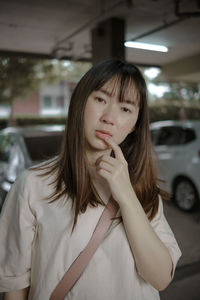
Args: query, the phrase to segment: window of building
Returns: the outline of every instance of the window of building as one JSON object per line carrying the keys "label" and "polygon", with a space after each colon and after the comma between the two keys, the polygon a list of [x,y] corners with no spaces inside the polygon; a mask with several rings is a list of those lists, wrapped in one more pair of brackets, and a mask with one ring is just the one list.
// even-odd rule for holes
{"label": "window of building", "polygon": [[48,95],[45,95],[43,98],[43,105],[45,108],[49,108],[52,107],[52,97]]}

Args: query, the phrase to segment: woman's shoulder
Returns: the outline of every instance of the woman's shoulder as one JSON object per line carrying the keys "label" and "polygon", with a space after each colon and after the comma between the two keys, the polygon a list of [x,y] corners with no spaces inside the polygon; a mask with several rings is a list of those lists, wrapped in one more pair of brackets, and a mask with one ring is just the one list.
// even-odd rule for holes
{"label": "woman's shoulder", "polygon": [[49,160],[33,166],[28,169],[24,170],[17,179],[16,181],[16,185],[17,185],[24,189],[28,189],[29,191],[33,191],[32,190],[36,193],[37,193],[41,190],[47,189],[51,184],[51,183],[55,181],[55,175],[56,171],[53,171],[53,167],[55,162],[55,159],[51,160]]}

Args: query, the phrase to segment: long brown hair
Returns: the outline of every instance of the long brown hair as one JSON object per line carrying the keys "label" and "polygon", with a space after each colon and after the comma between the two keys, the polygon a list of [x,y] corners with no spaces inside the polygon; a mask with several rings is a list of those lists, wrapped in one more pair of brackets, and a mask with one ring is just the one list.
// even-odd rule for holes
{"label": "long brown hair", "polygon": [[99,203],[104,204],[94,187],[87,167],[85,149],[84,118],[85,105],[90,94],[94,91],[99,89],[112,78],[116,78],[120,88],[120,101],[123,101],[125,90],[130,87],[130,82],[134,84],[139,96],[139,112],[138,119],[133,132],[129,134],[126,138],[120,145],[128,165],[131,183],[140,202],[150,221],[154,217],[158,209],[158,196],[160,192],[157,183],[157,176],[152,157],[152,147],[149,126],[149,116],[148,112],[146,83],[141,73],[138,68],[131,64],[118,59],[111,59],[102,62],[92,68],[85,74],[77,85],[72,95],[69,108],[67,122],[60,152],[58,156],[51,164],[47,164],[42,167],[45,171],[42,175],[54,173],[55,178],[52,183],[54,186],[54,193],[48,199],[52,202],[57,200],[64,196],[70,198],[72,202],[72,206],[75,206],[75,212],[73,230],[77,222],[78,214],[86,212],[88,205],[96,207]]}

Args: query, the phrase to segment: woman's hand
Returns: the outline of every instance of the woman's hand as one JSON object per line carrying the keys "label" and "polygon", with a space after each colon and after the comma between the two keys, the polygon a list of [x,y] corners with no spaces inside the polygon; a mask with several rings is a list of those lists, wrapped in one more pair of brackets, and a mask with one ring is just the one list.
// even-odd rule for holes
{"label": "woman's hand", "polygon": [[132,199],[135,194],[130,181],[129,173],[128,169],[128,165],[120,148],[110,137],[105,137],[105,141],[110,147],[114,152],[116,158],[106,155],[102,155],[97,159],[96,164],[97,173],[105,179],[108,183],[113,197],[118,203],[120,205],[124,204],[125,201]]}

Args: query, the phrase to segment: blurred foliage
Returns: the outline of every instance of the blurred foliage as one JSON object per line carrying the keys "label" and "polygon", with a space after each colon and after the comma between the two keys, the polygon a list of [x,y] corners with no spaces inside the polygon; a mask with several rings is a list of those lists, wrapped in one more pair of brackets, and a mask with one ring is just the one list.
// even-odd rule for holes
{"label": "blurred foliage", "polygon": [[195,102],[199,102],[200,100],[200,86],[199,84],[184,82],[170,82],[166,83],[168,84],[170,91],[167,92],[163,94],[163,98],[167,100],[186,100]]}
{"label": "blurred foliage", "polygon": [[62,80],[67,80],[73,82],[78,82],[85,72],[91,67],[91,63],[87,63],[64,61],[60,61],[55,59],[49,60],[43,60],[33,59],[22,57],[0,57],[0,103],[7,103],[12,104],[13,101],[18,98],[25,98],[27,94],[33,91],[37,91],[39,88],[41,83],[45,81],[47,83],[59,82]]}
{"label": "blurred foliage", "polygon": [[92,66],[92,64],[87,62],[70,61],[58,60],[54,59],[53,61],[52,59],[53,69],[54,80],[58,82],[64,80],[71,82],[78,82],[81,78]]}
{"label": "blurred foliage", "polygon": [[7,103],[11,104],[15,99],[21,97],[23,98],[30,92],[38,89],[41,80],[48,80],[52,79],[53,68],[53,64],[49,61],[44,61],[33,59],[21,57],[2,57],[0,60],[0,103]]}
{"label": "blurred foliage", "polygon": [[[23,116],[17,116],[15,120],[16,120],[16,126],[21,126],[38,125],[61,125],[65,125],[67,117],[48,117],[34,116],[36,115],[30,116],[25,116],[21,115]],[[2,129],[6,127],[7,125],[7,119],[0,119],[0,129]]]}
{"label": "blurred foliage", "polygon": [[147,84],[147,88],[149,85],[154,86],[154,90],[149,89],[149,99],[152,101],[156,101],[161,99],[168,100],[171,102],[173,102],[177,100],[182,101],[186,100],[192,104],[199,103],[200,105],[200,85],[199,83],[187,82],[180,82],[160,81],[146,79]]}
{"label": "blurred foliage", "polygon": [[188,103],[188,101],[182,101],[176,100],[171,101],[161,100],[160,101],[156,101],[150,104],[149,110],[150,114],[150,122],[160,121],[165,120],[178,120],[182,119],[182,114],[184,110],[184,113],[185,119],[192,120],[200,120],[200,106],[197,102],[196,104]]}
{"label": "blurred foliage", "polygon": [[45,59],[41,60],[41,59],[30,58],[20,57],[0,57],[0,104],[8,104],[11,108],[8,123],[10,126],[15,125],[16,121],[13,115],[13,107],[12,105],[15,100],[20,98],[25,99],[32,92],[39,91],[41,84],[45,82],[47,84],[56,83],[60,84],[61,82],[66,80],[71,82],[75,82],[79,81],[82,76],[86,73],[92,64],[88,63],[75,62],[53,59],[49,60]]}

